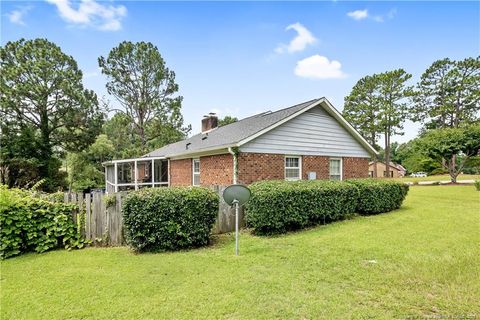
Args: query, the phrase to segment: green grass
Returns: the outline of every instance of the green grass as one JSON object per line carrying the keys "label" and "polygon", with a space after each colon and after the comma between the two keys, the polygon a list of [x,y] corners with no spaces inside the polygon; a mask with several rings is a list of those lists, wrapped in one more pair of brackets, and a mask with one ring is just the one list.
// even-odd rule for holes
{"label": "green grass", "polygon": [[[446,174],[442,175],[435,175],[424,177],[413,177],[407,176],[403,178],[395,178],[394,180],[405,182],[413,182],[418,181],[416,182],[425,181],[449,181],[451,180],[450,175]],[[473,175],[461,174],[457,177],[457,181],[466,180],[480,180],[480,175]]]}
{"label": "green grass", "polygon": [[125,248],[92,248],[69,252],[61,250],[42,254],[29,254],[1,262],[1,319],[109,319],[212,318],[245,319],[279,318],[290,319],[318,319],[440,317],[480,316],[480,246],[480,193],[471,186],[434,186],[430,187],[412,187],[403,208],[392,213],[368,217],[360,217],[274,238],[255,237],[245,232],[241,235],[240,257],[235,257],[233,235],[219,237],[212,247],[184,252],[135,255]]}

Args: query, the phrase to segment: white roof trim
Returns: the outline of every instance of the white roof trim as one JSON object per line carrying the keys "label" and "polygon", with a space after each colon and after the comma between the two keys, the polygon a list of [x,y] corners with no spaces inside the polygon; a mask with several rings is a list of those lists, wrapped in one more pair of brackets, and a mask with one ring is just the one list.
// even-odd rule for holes
{"label": "white roof trim", "polygon": [[322,107],[344,127],[357,141],[361,143],[366,150],[373,154],[378,155],[378,153],[358,132],[358,131],[353,128],[333,106],[327,99],[321,98],[308,106],[274,124],[260,131],[255,134],[248,137],[243,140],[239,141],[236,146],[239,147],[270,131],[279,126],[285,123],[311,109],[322,104]]}

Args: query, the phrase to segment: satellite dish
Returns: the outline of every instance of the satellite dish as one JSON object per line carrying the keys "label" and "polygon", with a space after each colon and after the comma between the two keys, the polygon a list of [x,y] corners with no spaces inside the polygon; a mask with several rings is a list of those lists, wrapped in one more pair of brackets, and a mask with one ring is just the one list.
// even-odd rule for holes
{"label": "satellite dish", "polygon": [[234,184],[236,185],[231,185],[226,188],[223,193],[223,197],[226,203],[230,205],[232,205],[236,203],[241,206],[242,205],[246,203],[250,199],[251,193],[249,189],[246,186],[242,185]]}
{"label": "satellite dish", "polygon": [[230,205],[230,206],[235,205],[235,253],[238,257],[239,251],[239,207],[244,204],[250,199],[251,193],[249,189],[245,186],[237,184],[228,186],[223,193],[223,197],[226,203]]}

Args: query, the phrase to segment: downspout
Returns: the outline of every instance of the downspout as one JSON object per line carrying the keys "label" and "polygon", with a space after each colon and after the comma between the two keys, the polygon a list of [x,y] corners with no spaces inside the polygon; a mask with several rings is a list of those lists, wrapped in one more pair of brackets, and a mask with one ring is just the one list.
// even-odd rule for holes
{"label": "downspout", "polygon": [[237,184],[238,178],[238,148],[236,148],[228,147],[228,151],[233,157],[233,184]]}

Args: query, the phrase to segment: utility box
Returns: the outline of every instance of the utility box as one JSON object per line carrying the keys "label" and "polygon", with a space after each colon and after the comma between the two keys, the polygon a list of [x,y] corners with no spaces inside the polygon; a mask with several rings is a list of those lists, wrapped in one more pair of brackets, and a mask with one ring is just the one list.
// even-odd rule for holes
{"label": "utility box", "polygon": [[315,180],[317,179],[316,174],[316,172],[308,172],[308,180]]}

